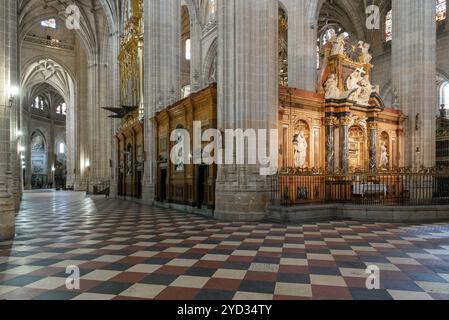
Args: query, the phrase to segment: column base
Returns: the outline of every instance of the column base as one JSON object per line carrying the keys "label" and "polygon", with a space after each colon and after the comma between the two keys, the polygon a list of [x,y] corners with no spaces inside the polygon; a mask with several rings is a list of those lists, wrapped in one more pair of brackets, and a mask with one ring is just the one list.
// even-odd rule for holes
{"label": "column base", "polygon": [[114,180],[112,180],[110,185],[109,196],[111,198],[116,198],[117,196],[117,186],[118,182]]}
{"label": "column base", "polygon": [[214,217],[220,220],[238,222],[255,222],[263,220],[266,216],[266,209],[268,192],[264,191],[227,191],[225,192],[217,190],[216,197],[216,202],[214,214]]}
{"label": "column base", "polygon": [[238,222],[258,222],[264,220],[266,215],[266,212],[233,212],[217,211],[217,209],[214,213],[214,218],[215,218],[221,221]]}
{"label": "column base", "polygon": [[8,193],[0,190],[0,241],[3,241],[13,239],[15,236],[15,211],[14,198]]}
{"label": "column base", "polygon": [[152,186],[148,186],[144,185],[142,191],[142,199],[138,202],[147,205],[152,205],[154,204],[155,196],[155,186],[151,185]]}
{"label": "column base", "polygon": [[13,194],[14,204],[14,208],[16,213],[18,213],[20,211],[21,205],[21,197],[22,197],[20,192],[18,191]]}

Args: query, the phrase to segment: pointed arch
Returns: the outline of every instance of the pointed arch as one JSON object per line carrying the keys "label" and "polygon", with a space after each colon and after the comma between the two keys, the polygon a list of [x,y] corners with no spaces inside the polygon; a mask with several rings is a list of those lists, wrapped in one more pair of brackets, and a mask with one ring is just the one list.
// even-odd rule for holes
{"label": "pointed arch", "polygon": [[[206,86],[209,84],[217,81],[217,73],[216,75],[217,70],[217,66],[216,66],[218,54],[218,40],[216,37],[212,42],[207,51],[207,53],[204,60],[203,73],[204,85]],[[215,74],[215,79],[214,77]]]}

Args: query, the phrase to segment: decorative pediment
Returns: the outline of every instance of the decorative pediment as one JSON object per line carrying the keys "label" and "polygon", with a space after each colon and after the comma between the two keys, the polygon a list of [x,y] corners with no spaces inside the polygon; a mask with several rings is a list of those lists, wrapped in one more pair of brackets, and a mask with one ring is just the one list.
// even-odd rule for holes
{"label": "decorative pediment", "polygon": [[380,95],[381,94],[377,91],[373,93],[372,92],[370,103],[371,106],[374,106],[379,108],[383,110],[384,109],[386,108],[384,101]]}

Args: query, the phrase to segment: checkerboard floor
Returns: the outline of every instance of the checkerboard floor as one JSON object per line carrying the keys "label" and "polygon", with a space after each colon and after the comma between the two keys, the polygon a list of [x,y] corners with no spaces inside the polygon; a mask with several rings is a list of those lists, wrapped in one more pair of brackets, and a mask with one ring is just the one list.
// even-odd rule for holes
{"label": "checkerboard floor", "polygon": [[[449,299],[449,223],[414,225],[376,223],[364,224],[353,221],[339,221],[301,225],[282,225],[270,223],[226,223],[203,217],[116,200],[108,200],[101,198],[87,198],[79,193],[25,193],[22,209],[17,218],[17,235],[14,241],[0,242],[0,299],[215,299],[265,299]],[[78,265],[81,274],[80,289],[70,290],[66,288],[66,266]],[[380,290],[366,290],[366,267],[376,265],[380,270]]]}

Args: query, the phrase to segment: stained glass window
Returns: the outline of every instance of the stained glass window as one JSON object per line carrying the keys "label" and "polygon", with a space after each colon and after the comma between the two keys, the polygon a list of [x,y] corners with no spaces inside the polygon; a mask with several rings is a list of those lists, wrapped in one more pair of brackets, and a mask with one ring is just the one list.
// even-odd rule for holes
{"label": "stained glass window", "polygon": [[41,26],[44,27],[49,28],[56,29],[56,19],[53,18],[51,19],[41,21]]}
{"label": "stained glass window", "polygon": [[438,22],[443,21],[447,18],[447,1],[445,0],[436,0],[436,19]]}
{"label": "stained glass window", "polygon": [[391,9],[387,14],[386,16],[385,29],[385,39],[387,43],[393,39],[393,23],[392,18],[393,20],[392,11]]}
{"label": "stained glass window", "polygon": [[[436,0],[436,19],[438,22],[443,21],[447,18],[447,0]],[[392,10],[390,10],[387,14],[386,18],[385,29],[385,40],[388,42],[392,40],[393,36],[393,23]]]}

